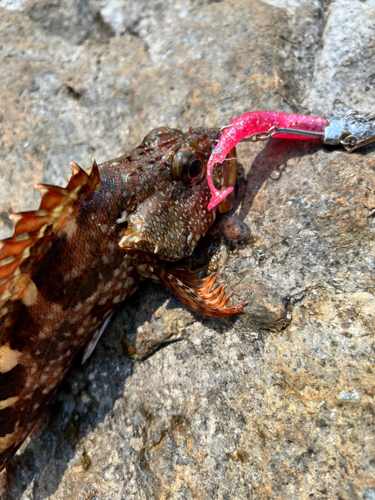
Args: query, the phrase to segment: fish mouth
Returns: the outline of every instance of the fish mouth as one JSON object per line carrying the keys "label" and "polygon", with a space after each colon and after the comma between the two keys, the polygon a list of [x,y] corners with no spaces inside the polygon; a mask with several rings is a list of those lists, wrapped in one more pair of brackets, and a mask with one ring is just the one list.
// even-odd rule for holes
{"label": "fish mouth", "polygon": [[[230,150],[225,159],[222,165],[221,174],[220,185],[220,189],[223,190],[229,187],[234,187],[236,182],[237,172],[237,166],[236,149],[235,147]],[[235,199],[234,189],[224,200],[219,203],[218,207],[219,213],[225,213],[229,211],[233,208]]]}
{"label": "fish mouth", "polygon": [[[227,188],[235,186],[237,174],[237,168],[236,147],[230,150],[222,163],[215,163],[213,167],[212,178],[215,188],[218,189],[223,190]],[[217,208],[220,213],[225,213],[229,211],[234,207],[235,195],[234,190],[218,204]]]}

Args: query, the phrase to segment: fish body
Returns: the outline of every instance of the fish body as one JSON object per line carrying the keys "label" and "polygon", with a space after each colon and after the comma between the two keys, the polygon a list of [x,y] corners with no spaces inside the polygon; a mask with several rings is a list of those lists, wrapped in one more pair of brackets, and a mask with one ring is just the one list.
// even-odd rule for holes
{"label": "fish body", "polygon": [[[196,129],[184,134],[175,129],[159,128],[149,133],[138,147],[127,154],[98,166],[95,161],[90,173],[86,173],[77,164],[72,163],[73,175],[66,188],[44,185],[37,186],[43,196],[38,210],[14,215],[15,228],[14,235],[0,243],[0,471],[4,468],[17,450],[39,421],[44,410],[79,351],[84,349],[86,359],[116,308],[137,289],[142,280],[149,279],[166,285],[189,307],[202,314],[227,315],[240,312],[245,304],[228,307],[223,284],[212,291],[214,276],[202,279],[183,265],[167,272],[162,261],[176,261],[191,254],[200,238],[214,222],[216,212],[207,210],[210,194],[206,179],[206,164],[218,137],[218,129]],[[223,177],[218,169],[217,182]]]}

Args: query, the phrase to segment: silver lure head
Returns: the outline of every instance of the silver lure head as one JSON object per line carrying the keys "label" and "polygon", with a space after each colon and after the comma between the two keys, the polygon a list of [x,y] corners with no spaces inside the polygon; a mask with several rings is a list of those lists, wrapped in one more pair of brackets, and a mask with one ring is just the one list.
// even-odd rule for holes
{"label": "silver lure head", "polygon": [[361,116],[356,110],[351,110],[343,118],[333,118],[329,120],[329,124],[324,131],[324,143],[332,145],[342,145],[346,151],[351,152],[363,146],[375,141],[375,117],[367,117]]}

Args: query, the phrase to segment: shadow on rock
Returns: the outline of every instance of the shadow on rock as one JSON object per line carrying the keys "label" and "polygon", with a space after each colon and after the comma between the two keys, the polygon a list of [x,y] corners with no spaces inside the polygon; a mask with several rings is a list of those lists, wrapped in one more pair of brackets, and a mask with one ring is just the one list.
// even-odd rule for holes
{"label": "shadow on rock", "polygon": [[126,357],[120,352],[119,343],[121,328],[121,321],[117,313],[92,355],[84,365],[81,364],[82,356],[78,355],[73,366],[48,407],[49,417],[44,420],[49,422],[31,438],[22,454],[14,457],[8,468],[8,500],[18,500],[25,494],[36,500],[52,498],[69,466],[80,469],[87,470],[91,465],[91,461],[79,442],[97,427],[114,407],[116,400],[122,396],[127,378],[132,374],[134,362]]}
{"label": "shadow on rock", "polygon": [[291,140],[273,139],[268,142],[254,160],[246,177],[246,181],[240,186],[237,200],[238,204],[242,202],[240,214],[241,220],[245,219],[251,208],[257,194],[264,183],[271,178],[277,182],[282,176],[288,161],[293,158],[298,158],[311,155],[323,147],[320,141]]}

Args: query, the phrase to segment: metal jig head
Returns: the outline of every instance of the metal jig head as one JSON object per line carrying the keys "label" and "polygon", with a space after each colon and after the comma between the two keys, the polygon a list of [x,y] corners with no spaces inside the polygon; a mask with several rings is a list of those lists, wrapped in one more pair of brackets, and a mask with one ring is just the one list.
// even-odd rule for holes
{"label": "metal jig head", "polygon": [[323,140],[325,144],[336,145],[342,144],[346,151],[351,152],[370,143],[375,141],[375,117],[367,117],[360,115],[356,110],[351,110],[342,118],[334,118],[329,120],[329,125],[324,130],[324,138]]}

